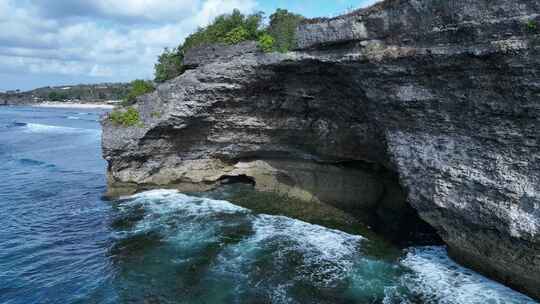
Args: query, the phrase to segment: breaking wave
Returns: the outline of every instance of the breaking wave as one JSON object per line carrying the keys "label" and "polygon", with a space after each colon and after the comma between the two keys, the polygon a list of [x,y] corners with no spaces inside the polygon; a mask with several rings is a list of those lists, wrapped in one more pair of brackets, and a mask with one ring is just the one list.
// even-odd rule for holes
{"label": "breaking wave", "polygon": [[47,125],[43,124],[32,123],[28,123],[25,128],[25,132],[30,133],[58,133],[62,134],[69,133],[78,133],[87,131],[89,131],[84,129],[60,126]]}
{"label": "breaking wave", "polygon": [[[92,119],[78,116],[65,116],[64,118],[68,119],[69,120],[75,120],[84,121],[93,122],[97,122],[100,120],[96,119]],[[87,116],[86,114],[85,116]]]}
{"label": "breaking wave", "polygon": [[431,303],[449,304],[458,303],[474,303],[481,304],[485,303],[502,304],[529,304],[538,303],[529,298],[503,285],[488,279],[472,271],[457,264],[449,258],[444,247],[421,247],[410,249],[406,256],[401,262],[405,266],[411,269],[413,272],[402,277],[402,283],[416,295],[421,298]]}
{"label": "breaking wave", "polygon": [[13,129],[20,129],[22,132],[30,134],[55,134],[59,135],[66,134],[89,134],[99,136],[101,131],[98,129],[90,129],[61,126],[32,123],[13,122],[0,128],[0,130],[3,129],[6,131]]}
{"label": "breaking wave", "polygon": [[[138,268],[137,280],[144,285],[141,277],[153,283],[156,275],[152,269],[175,269],[169,273],[160,272],[159,288],[170,288],[165,293],[186,293],[182,298],[188,301],[193,293],[199,301],[217,303],[394,303],[442,303],[446,304],[487,303],[536,303],[529,298],[456,264],[449,259],[444,247],[421,247],[409,249],[400,260],[387,260],[366,256],[362,252],[363,243],[371,242],[363,237],[281,216],[261,215],[226,201],[185,195],[173,190],[154,190],[121,199],[118,204],[119,216],[113,222],[117,238],[112,254],[119,263],[128,269],[140,267],[129,262],[143,260],[148,261],[144,268]],[[136,294],[130,293],[130,300],[138,299]],[[204,297],[196,291],[204,290]],[[177,283],[168,286],[169,280]]]}

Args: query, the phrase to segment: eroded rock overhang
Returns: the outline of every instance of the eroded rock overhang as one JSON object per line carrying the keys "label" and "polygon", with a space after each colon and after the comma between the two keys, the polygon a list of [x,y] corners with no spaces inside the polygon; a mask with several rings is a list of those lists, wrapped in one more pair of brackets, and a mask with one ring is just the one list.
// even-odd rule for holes
{"label": "eroded rock overhang", "polygon": [[[494,1],[396,1],[386,1],[371,8],[333,19],[310,20],[298,29],[299,50],[285,54],[262,54],[252,42],[233,47],[210,47],[187,54],[191,69],[178,78],[160,86],[155,93],[143,97],[136,106],[141,113],[144,127],[122,129],[104,121],[103,146],[111,184],[146,186],[174,185],[183,190],[207,189],[222,183],[223,177],[240,176],[250,177],[260,189],[279,189],[303,198],[332,200],[316,191],[333,194],[345,202],[349,192],[358,203],[377,187],[365,174],[338,167],[341,162],[359,161],[396,173],[410,203],[439,233],[456,259],[539,299],[540,273],[540,155],[538,129],[540,125],[539,35],[529,24],[539,21],[540,4],[535,1],[498,0]],[[313,186],[305,176],[325,181]]]}

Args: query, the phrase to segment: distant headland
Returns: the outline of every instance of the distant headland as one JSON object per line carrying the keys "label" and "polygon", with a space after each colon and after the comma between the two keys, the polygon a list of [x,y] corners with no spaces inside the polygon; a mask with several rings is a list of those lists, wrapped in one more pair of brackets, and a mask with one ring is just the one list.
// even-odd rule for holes
{"label": "distant headland", "polygon": [[76,106],[85,105],[89,106],[100,105],[114,105],[118,103],[129,94],[132,86],[130,83],[102,83],[98,84],[88,84],[70,85],[50,87],[43,87],[28,91],[13,90],[0,93],[0,105],[28,105],[53,106]]}

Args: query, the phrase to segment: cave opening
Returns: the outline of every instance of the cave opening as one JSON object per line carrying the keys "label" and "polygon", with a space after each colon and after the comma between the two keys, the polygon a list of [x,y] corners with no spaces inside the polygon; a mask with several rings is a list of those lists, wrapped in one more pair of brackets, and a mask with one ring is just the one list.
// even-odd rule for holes
{"label": "cave opening", "polygon": [[[417,210],[411,205],[407,198],[407,193],[405,189],[401,184],[399,180],[399,175],[394,171],[378,163],[370,163],[362,161],[344,161],[336,164],[336,165],[349,170],[360,170],[368,173],[375,178],[380,187],[380,191],[375,203],[367,208],[361,205],[354,206],[349,205],[345,210],[370,227],[376,233],[400,247],[438,245],[445,244],[435,229],[420,217]],[[355,194],[361,196],[361,192]]]}
{"label": "cave opening", "polygon": [[220,185],[225,185],[242,184],[249,185],[254,187],[256,184],[256,182],[254,178],[246,175],[244,174],[240,174],[242,175],[224,175],[220,177],[218,181],[219,181]]}
{"label": "cave opening", "polygon": [[[309,173],[313,176],[301,177],[302,172],[292,172],[287,180],[311,193],[321,201],[332,205],[350,214],[368,226],[376,233],[400,247],[431,245],[440,245],[444,243],[435,228],[421,218],[418,212],[407,199],[407,191],[400,181],[399,175],[392,165],[387,149],[386,134],[377,122],[377,117],[370,112],[376,106],[360,81],[361,77],[362,64],[354,63],[331,63],[310,60],[279,66],[274,69],[275,76],[272,80],[284,88],[286,102],[283,107],[311,122],[302,135],[304,139],[294,140],[296,134],[281,136],[287,144],[296,147],[298,142],[319,143],[318,145],[305,144],[302,148],[320,164],[333,166],[342,169],[338,177],[331,169],[324,173]],[[287,176],[293,169],[285,167]]]}
{"label": "cave opening", "polygon": [[[324,204],[331,206],[348,214],[376,234],[398,247],[403,248],[413,246],[440,245],[444,244],[434,228],[422,219],[415,208],[408,202],[406,191],[400,183],[398,174],[379,163],[360,161],[319,162],[296,160],[253,158],[270,164],[276,170],[273,174],[277,184],[268,186],[263,191],[265,181],[248,174],[224,175],[219,178],[219,185],[224,186],[231,186],[237,189],[244,189],[243,196],[248,192],[249,199],[244,199],[245,208],[266,210],[270,209],[278,214],[287,215],[291,208],[290,204],[297,204],[293,208],[309,210],[317,206],[324,209]],[[324,221],[328,216],[315,212],[311,219]],[[263,198],[264,209],[255,203]],[[313,196],[306,200],[306,192]],[[305,197],[294,196],[299,193]],[[278,195],[268,196],[272,192]],[[303,207],[299,200],[304,200]]]}

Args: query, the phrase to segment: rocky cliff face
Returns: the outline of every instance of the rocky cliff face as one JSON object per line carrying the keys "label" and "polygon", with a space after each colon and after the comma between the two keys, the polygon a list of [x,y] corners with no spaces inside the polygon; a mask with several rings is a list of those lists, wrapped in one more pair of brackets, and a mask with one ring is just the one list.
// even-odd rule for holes
{"label": "rocky cliff face", "polygon": [[372,208],[403,196],[441,236],[456,259],[509,285],[540,298],[540,53],[540,2],[527,0],[388,0],[368,9],[332,19],[309,20],[298,31],[299,50],[285,54],[262,54],[252,42],[233,47],[207,47],[187,55],[191,70],[158,88],[156,92],[141,98],[136,108],[140,111],[144,127],[122,128],[104,120],[103,151],[108,163],[111,190],[122,188],[139,189],[156,186],[174,186],[185,191],[209,189],[234,178],[254,183],[258,189],[283,192],[308,200],[320,200],[350,208]]}

